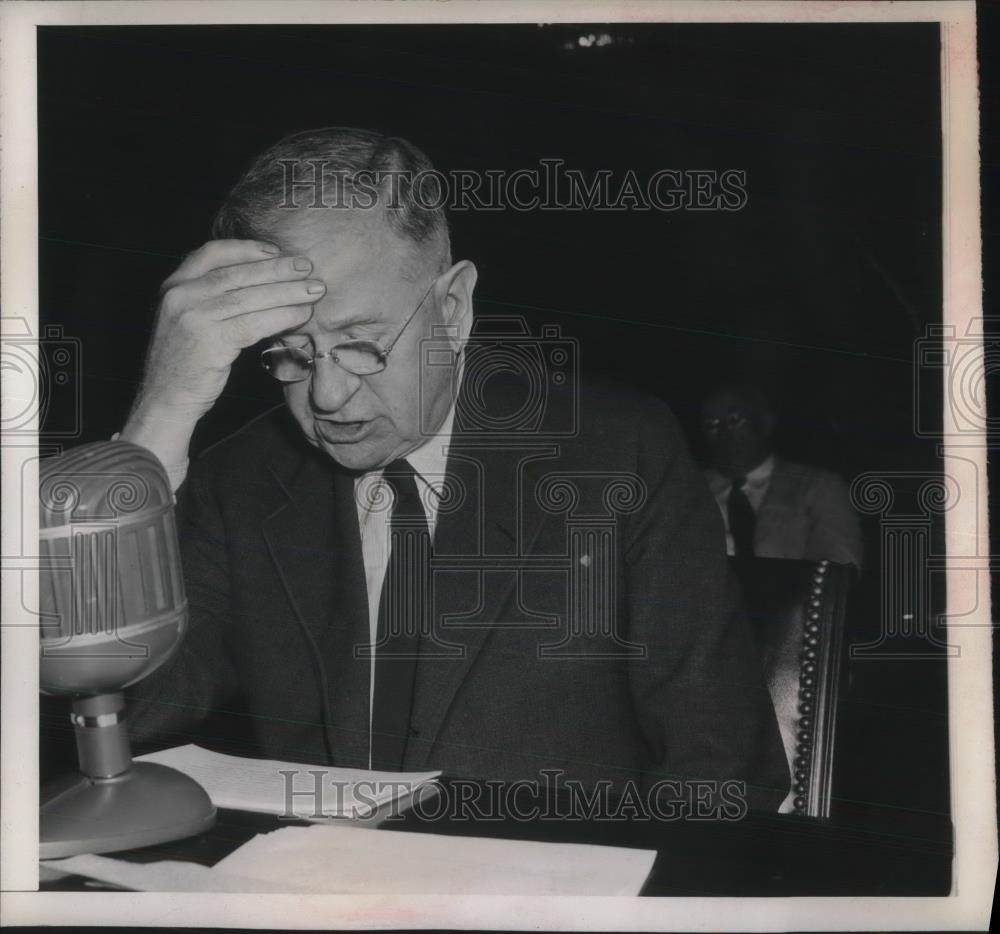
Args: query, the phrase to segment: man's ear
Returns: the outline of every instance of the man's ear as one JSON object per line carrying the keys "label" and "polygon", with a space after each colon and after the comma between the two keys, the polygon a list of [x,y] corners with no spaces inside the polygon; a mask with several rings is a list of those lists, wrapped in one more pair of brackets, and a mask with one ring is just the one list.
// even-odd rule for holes
{"label": "man's ear", "polygon": [[454,348],[457,352],[464,344],[470,335],[473,317],[473,295],[479,272],[471,261],[462,260],[452,266],[438,278],[437,292],[443,320],[452,335]]}

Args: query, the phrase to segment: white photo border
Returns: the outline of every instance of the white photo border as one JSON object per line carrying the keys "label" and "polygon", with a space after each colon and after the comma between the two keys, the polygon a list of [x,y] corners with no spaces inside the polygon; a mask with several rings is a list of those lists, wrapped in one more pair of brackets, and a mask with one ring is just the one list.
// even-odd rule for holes
{"label": "white photo border", "polygon": [[[948,625],[948,642],[960,646],[960,654],[948,660],[952,814],[956,834],[951,896],[911,898],[846,897],[734,898],[395,897],[38,892],[38,647],[36,622],[23,607],[21,593],[37,592],[37,576],[28,557],[37,538],[37,515],[21,511],[21,485],[36,482],[36,438],[19,432],[16,443],[3,440],[2,732],[0,736],[0,817],[2,821],[1,912],[5,924],[283,928],[438,928],[624,930],[986,930],[997,870],[991,618],[988,596],[960,627]],[[552,0],[328,0],[214,0],[163,2],[9,2],[0,7],[3,55],[0,59],[2,308],[5,338],[21,326],[38,335],[38,214],[35,29],[42,25],[311,24],[328,23],[707,22],[939,22],[941,26],[941,86],[943,142],[943,321],[961,334],[982,315],[976,34],[973,2],[702,2],[641,0],[585,0],[571,4]],[[986,438],[964,432],[959,442],[945,441],[943,455],[965,488],[975,490],[947,513],[948,605],[961,604],[971,582],[951,560],[957,554],[989,571]],[[7,412],[31,396],[31,374],[3,372],[3,405]],[[945,405],[947,438],[951,414]]]}

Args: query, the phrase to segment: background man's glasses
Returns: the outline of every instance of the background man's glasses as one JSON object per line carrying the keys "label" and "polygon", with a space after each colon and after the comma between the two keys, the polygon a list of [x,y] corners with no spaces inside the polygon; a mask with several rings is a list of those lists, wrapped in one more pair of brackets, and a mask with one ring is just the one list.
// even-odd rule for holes
{"label": "background man's glasses", "polygon": [[388,346],[383,348],[379,342],[370,340],[352,340],[336,345],[328,351],[318,354],[310,354],[306,349],[276,344],[261,353],[261,365],[280,383],[293,383],[303,381],[311,376],[316,361],[328,357],[346,371],[356,375],[369,375],[381,372],[387,367],[389,355],[407,327],[426,300],[434,286],[433,281],[418,304],[408,316]]}
{"label": "background man's glasses", "polygon": [[724,427],[728,430],[733,430],[742,426],[748,421],[748,417],[746,413],[739,411],[728,412],[724,417],[711,417],[703,420],[703,426],[706,431],[710,433],[715,433]]}

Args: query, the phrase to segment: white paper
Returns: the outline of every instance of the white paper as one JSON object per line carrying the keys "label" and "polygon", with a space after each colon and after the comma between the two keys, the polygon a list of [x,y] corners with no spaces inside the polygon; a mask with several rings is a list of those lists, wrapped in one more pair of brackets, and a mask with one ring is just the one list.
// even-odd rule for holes
{"label": "white paper", "polygon": [[405,798],[440,775],[439,771],[416,773],[398,773],[338,768],[228,756],[190,744],[138,757],[137,761],[157,763],[177,769],[197,781],[205,790],[216,807],[280,815],[291,814],[302,819],[329,818],[365,818],[390,801]]}
{"label": "white paper", "polygon": [[40,862],[43,869],[51,873],[80,875],[113,886],[145,892],[230,892],[345,894],[637,895],[650,872],[656,851],[572,844],[559,844],[375,830],[345,825],[286,828],[257,836],[212,868],[181,861],[138,863],[90,854]]}
{"label": "white paper", "polygon": [[150,863],[137,863],[94,855],[80,855],[64,859],[41,861],[41,868],[54,874],[80,875],[114,886],[137,891],[158,892],[241,892],[274,893],[301,891],[290,886],[220,873],[213,869],[189,862],[168,860]]}
{"label": "white paper", "polygon": [[322,894],[463,895],[637,895],[652,869],[656,851],[575,844],[561,844],[369,829],[344,824],[289,827],[257,836],[215,866],[217,872]]}

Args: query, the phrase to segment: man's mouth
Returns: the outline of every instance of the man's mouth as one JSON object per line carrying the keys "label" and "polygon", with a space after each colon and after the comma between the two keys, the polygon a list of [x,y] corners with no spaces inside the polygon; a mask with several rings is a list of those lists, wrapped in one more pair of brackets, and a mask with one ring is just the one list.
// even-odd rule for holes
{"label": "man's mouth", "polygon": [[319,437],[328,443],[350,443],[360,440],[368,431],[371,422],[366,420],[356,421],[336,421],[316,419],[315,429]]}

